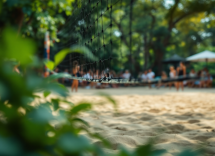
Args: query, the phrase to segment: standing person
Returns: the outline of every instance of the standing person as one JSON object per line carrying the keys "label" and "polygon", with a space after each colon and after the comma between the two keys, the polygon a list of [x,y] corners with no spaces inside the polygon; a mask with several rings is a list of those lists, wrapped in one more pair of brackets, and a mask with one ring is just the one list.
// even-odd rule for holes
{"label": "standing person", "polygon": [[[149,68],[147,75],[147,79],[150,81],[154,79],[155,77],[155,73],[150,69]],[[151,88],[151,84],[149,84],[149,88]]]}
{"label": "standing person", "polygon": [[[177,69],[177,76],[179,77],[183,77],[184,76],[185,78],[186,74],[186,67],[183,62],[180,62],[179,67]],[[179,80],[177,83],[177,87],[176,87],[178,92],[179,88],[180,90],[180,86],[182,90],[184,89],[183,80]]]}
{"label": "standing person", "polygon": [[[77,77],[78,69],[79,68],[78,63],[79,62],[75,61],[73,62],[72,75],[73,76]],[[78,80],[73,79],[72,86],[71,87],[72,93],[74,88],[75,88],[76,93],[78,89],[78,82],[79,84]]]}
{"label": "standing person", "polygon": [[[169,72],[170,79],[172,79],[176,78],[176,71],[174,67],[172,66],[170,66],[170,74]],[[177,84],[173,82],[170,82],[169,85],[169,89],[171,89],[172,85],[175,85],[175,88]]]}

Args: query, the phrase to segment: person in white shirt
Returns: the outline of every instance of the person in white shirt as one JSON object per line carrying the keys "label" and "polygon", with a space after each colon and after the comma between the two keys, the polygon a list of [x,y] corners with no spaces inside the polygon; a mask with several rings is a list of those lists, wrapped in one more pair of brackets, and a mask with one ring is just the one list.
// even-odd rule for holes
{"label": "person in white shirt", "polygon": [[90,74],[90,72],[88,72],[82,77],[86,79],[91,79],[92,78]]}
{"label": "person in white shirt", "polygon": [[[124,72],[123,77],[125,79],[129,79],[131,77],[131,73],[130,75],[129,70],[125,70],[125,74]],[[124,86],[129,86],[129,84],[124,84]]]}
{"label": "person in white shirt", "polygon": [[124,72],[123,77],[125,79],[129,79],[131,75],[129,72],[129,70],[125,70],[125,74]]}
{"label": "person in white shirt", "polygon": [[[155,77],[155,73],[150,69],[149,68],[147,76],[148,80],[153,80]],[[149,84],[149,88],[151,88],[151,84]]]}
{"label": "person in white shirt", "polygon": [[147,71],[143,71],[145,72],[141,75],[141,79],[144,81],[147,81],[148,79],[148,75],[147,77],[148,72]]}
{"label": "person in white shirt", "polygon": [[147,77],[149,80],[153,80],[155,76],[155,73],[150,69],[149,68],[147,75]]}
{"label": "person in white shirt", "polygon": [[[176,78],[176,74],[177,76],[175,68],[172,66],[170,66],[170,72],[169,73],[170,79],[172,79]],[[174,82],[170,82],[168,83],[169,85],[169,89],[171,89],[172,85],[176,87],[176,83]]]}

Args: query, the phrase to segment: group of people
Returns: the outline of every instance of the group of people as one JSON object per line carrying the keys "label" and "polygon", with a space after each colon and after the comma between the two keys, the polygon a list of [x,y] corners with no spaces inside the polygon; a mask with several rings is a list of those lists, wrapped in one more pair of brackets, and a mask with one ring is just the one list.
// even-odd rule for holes
{"label": "group of people", "polygon": [[[175,69],[172,65],[170,68],[169,77],[171,79],[181,78],[186,76],[186,69],[187,71],[186,67],[183,62],[180,62],[179,66]],[[178,91],[181,87],[182,91],[184,88],[184,83],[183,79],[178,79],[178,81],[176,82],[170,82],[166,84],[165,85],[165,86],[169,85],[170,90],[172,86],[175,86]],[[166,73],[164,72],[166,71],[162,71],[161,78],[163,80],[167,79],[168,77]],[[160,84],[162,83],[158,84],[158,88],[163,84]]]}
{"label": "group of people", "polygon": [[194,81],[190,81],[185,84],[186,85],[190,87],[204,88],[208,87],[212,87],[213,79],[212,75],[210,74],[208,69],[206,68],[203,69],[197,72],[193,69],[190,71],[189,76],[192,77],[198,77],[201,79]]}
{"label": "group of people", "polygon": [[[166,84],[159,83],[157,86],[158,88],[162,86],[169,86],[170,90],[172,86],[175,86],[178,91],[181,87],[182,91],[184,88],[184,86],[201,88],[212,87],[213,79],[207,68],[205,68],[197,72],[196,73],[194,69],[191,70],[189,74],[187,74],[187,69],[183,62],[182,61],[176,69],[172,66],[170,67],[169,76],[169,78],[164,70],[163,70],[160,78],[163,80],[170,79],[176,79],[182,77],[182,79],[177,81],[178,82],[174,82],[164,83]],[[186,80],[188,81],[183,80],[183,77],[185,77],[188,76],[191,78],[198,78],[195,80]],[[145,79],[149,80],[149,77],[148,79],[145,73],[142,77],[144,81]],[[147,73],[147,71],[144,72]]]}
{"label": "group of people", "polygon": [[[204,69],[196,73],[194,69],[193,68],[189,74],[190,77],[198,77],[201,79],[195,80],[184,81],[183,79],[179,79],[175,82],[171,82],[163,84],[161,82],[157,84],[157,88],[159,88],[164,85],[165,86],[169,86],[170,90],[172,86],[175,86],[178,91],[180,88],[183,90],[185,85],[189,86],[190,87],[208,87],[212,86],[212,83],[213,79],[209,72],[207,68],[204,68]],[[117,74],[112,70],[113,71],[109,71],[103,70],[104,71],[94,70],[90,70],[86,71],[80,70],[80,66],[79,66],[77,61],[73,61],[73,67],[70,73],[68,69],[65,69],[63,73],[68,74],[70,74],[75,77],[81,77],[87,79],[100,79],[105,76],[107,77],[108,72],[108,76],[118,78],[126,79],[130,79],[132,75],[129,71],[130,70],[125,70],[125,73],[121,72]],[[162,73],[160,77],[155,77],[155,73],[150,69],[146,70],[142,73],[139,74],[138,77],[142,81],[150,81],[158,78],[164,80],[169,78],[170,79],[176,79],[182,77],[188,76],[186,67],[183,62],[180,62],[179,66],[175,69],[172,65],[169,69],[169,76],[167,76],[166,72],[162,70]],[[74,79],[63,78],[58,80],[60,82],[66,85],[71,85],[71,91],[75,90],[77,93],[78,87],[79,86],[87,88],[85,89],[96,88],[105,88],[109,87],[116,88],[120,86],[117,84],[108,84],[92,82],[88,82]],[[59,68],[55,68],[55,72],[59,72]],[[127,86],[130,84],[123,84],[123,86]],[[151,88],[151,85],[148,86]]]}
{"label": "group of people", "polygon": [[[155,77],[155,73],[150,69],[146,70],[141,74],[140,72],[139,76],[139,80],[140,79],[143,81],[149,81],[155,79],[160,79],[164,80],[169,78],[168,77],[165,71],[162,71],[161,76],[159,77]],[[170,79],[174,79],[178,77],[186,76],[186,67],[182,61],[177,69],[175,69],[172,65],[170,68],[169,77]],[[163,85],[165,86],[169,85],[170,89],[171,88],[173,84],[175,86],[178,91],[180,87],[181,89],[182,87],[182,91],[184,87],[183,82],[184,81],[180,81],[176,82],[170,82],[165,84],[159,83],[157,84],[157,88],[159,88]],[[151,85],[149,85],[149,88],[151,88]]]}
{"label": "group of people", "polygon": [[[105,76],[113,77],[117,77],[118,75],[113,71],[109,71],[108,69],[104,70],[101,71],[97,69],[98,70],[92,70],[90,69],[86,71],[82,70],[78,64],[79,63],[75,61],[74,63],[73,61],[73,67],[70,73],[68,69],[66,69],[62,72],[65,74],[69,74],[75,77],[81,77],[83,78],[92,80],[93,79],[100,79]],[[95,88],[99,88],[97,89],[110,87],[115,88],[116,88],[119,86],[115,84],[110,84],[110,85],[102,83],[90,82],[80,80],[65,78],[61,78],[57,80],[58,82],[62,83],[67,86],[71,85],[71,89],[72,93],[75,89],[76,93],[78,90],[78,86],[85,87],[86,89]],[[55,73],[60,73],[59,68],[56,68],[55,71]],[[108,76],[107,74],[108,72]]]}

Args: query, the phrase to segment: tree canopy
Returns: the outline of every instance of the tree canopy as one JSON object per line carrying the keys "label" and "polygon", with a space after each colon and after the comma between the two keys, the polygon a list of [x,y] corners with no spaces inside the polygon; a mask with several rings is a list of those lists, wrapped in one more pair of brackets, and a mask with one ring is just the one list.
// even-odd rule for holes
{"label": "tree canopy", "polygon": [[[113,14],[111,18],[109,15],[104,16],[104,23],[113,20],[113,30],[112,32],[116,40],[122,40],[122,43],[118,42],[114,44],[114,56],[118,58],[111,64],[112,68],[117,70],[125,68],[129,68],[129,62],[132,61],[134,73],[138,73],[138,72],[148,68],[152,68],[159,73],[162,69],[162,60],[176,53],[183,57],[185,57],[206,49],[210,50],[214,50],[215,41],[214,37],[215,31],[213,27],[214,23],[215,0],[174,0],[169,3],[165,0],[138,0],[134,1],[128,0],[124,0],[118,3],[113,9]],[[59,42],[65,42],[68,40],[75,40],[77,34],[81,38],[85,38],[82,34],[78,34],[76,30],[74,32],[60,31],[67,25],[67,30],[75,28],[72,22],[78,14],[75,14],[78,9],[87,4],[80,0],[43,0],[45,1],[35,0],[30,1],[26,0],[19,1],[17,0],[9,0],[5,1],[1,0],[2,5],[1,9],[0,26],[1,31],[7,24],[17,28],[17,33],[22,35],[22,37],[27,37],[26,36],[34,38],[39,46],[38,51],[40,54],[42,52],[44,34],[47,30],[51,32],[51,40]],[[132,21],[132,47],[130,50],[129,35],[129,28],[130,16]],[[58,40],[59,32],[64,33],[62,40]],[[89,23],[90,19],[82,26],[86,28]],[[91,18],[95,18],[97,14],[92,12]],[[130,15],[130,6],[132,6],[132,18]],[[86,9],[91,7],[89,4]]]}

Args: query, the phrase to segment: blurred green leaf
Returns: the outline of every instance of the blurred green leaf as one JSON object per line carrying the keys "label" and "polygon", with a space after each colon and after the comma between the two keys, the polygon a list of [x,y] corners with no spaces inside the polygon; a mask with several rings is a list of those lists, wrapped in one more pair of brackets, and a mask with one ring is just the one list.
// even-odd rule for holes
{"label": "blurred green leaf", "polygon": [[139,146],[136,150],[135,152],[137,156],[150,156],[152,152],[152,145],[150,144],[146,144],[148,145]]}
{"label": "blurred green leaf", "polygon": [[71,75],[70,74],[60,73],[55,73],[50,76],[46,78],[51,81],[54,80],[61,78],[69,78],[67,79],[71,78]]}
{"label": "blurred green leaf", "polygon": [[16,140],[9,138],[4,138],[0,136],[0,155],[3,156],[10,156],[21,155],[22,150],[20,145]]}
{"label": "blurred green leaf", "polygon": [[71,112],[72,115],[76,115],[81,112],[85,111],[90,110],[92,105],[89,103],[83,103],[79,104],[73,107],[70,112]]}
{"label": "blurred green leaf", "polygon": [[71,102],[66,100],[62,100],[60,101],[68,104],[72,106],[74,106],[74,103]]}
{"label": "blurred green leaf", "polygon": [[39,86],[38,89],[38,91],[44,91],[44,87],[46,91],[48,90],[52,91],[52,92],[60,95],[65,97],[69,95],[69,92],[67,88],[63,85],[56,82],[51,82],[53,83],[44,83],[43,86]]}
{"label": "blurred green leaf", "polygon": [[54,111],[58,110],[59,108],[59,99],[52,99],[51,102],[52,102]]}
{"label": "blurred green leaf", "polygon": [[45,91],[44,90],[43,95],[45,98],[51,94],[51,92],[49,91]]}
{"label": "blurred green leaf", "polygon": [[100,135],[96,133],[96,134],[89,133],[91,134],[89,135],[93,138],[96,138],[100,140],[101,142],[102,140],[102,142],[105,147],[109,147],[110,148],[111,147],[111,143],[107,140],[105,139]]}
{"label": "blurred green leaf", "polygon": [[42,123],[46,123],[54,119],[53,114],[52,116],[52,112],[49,106],[45,104],[41,104],[39,107],[30,113],[29,114],[28,116],[35,122]]}
{"label": "blurred green leaf", "polygon": [[97,145],[95,145],[94,148],[94,153],[95,153],[99,156],[110,156],[110,154],[109,154],[102,149],[103,148]]}
{"label": "blurred green leaf", "polygon": [[87,57],[93,61],[98,61],[98,58],[95,56],[93,54],[87,47],[83,46],[80,46],[77,45],[73,46],[69,49],[73,52],[80,53]]}
{"label": "blurred green leaf", "polygon": [[2,101],[5,101],[7,99],[7,95],[8,97],[10,93],[9,92],[9,91],[5,85],[5,83],[4,85],[1,81],[0,83],[0,97]]}
{"label": "blurred green leaf", "polygon": [[60,51],[56,54],[54,58],[54,63],[56,67],[60,62],[62,62],[64,58],[65,58],[67,54],[72,53],[80,53],[92,60],[96,61],[98,60],[91,52],[87,47],[79,46],[73,46],[70,48],[64,49]]}
{"label": "blurred green leaf", "polygon": [[15,31],[9,28],[5,28],[2,35],[3,43],[0,43],[1,48],[0,49],[0,54],[1,58],[14,59],[19,62],[20,62],[21,65],[26,65],[32,62],[32,56],[34,53],[36,49],[34,42],[33,43],[30,39],[26,39],[19,37]]}
{"label": "blurred green leaf", "polygon": [[64,49],[57,53],[54,58],[54,62],[56,66],[61,62],[62,62],[64,58],[65,58],[67,54],[71,52],[72,51],[68,48],[69,49]]}
{"label": "blurred green leaf", "polygon": [[45,62],[44,62],[46,66],[49,70],[54,70],[55,66],[55,63],[54,62],[49,60],[45,60]]}
{"label": "blurred green leaf", "polygon": [[90,127],[90,125],[85,121],[79,118],[74,118],[73,117],[72,122],[76,122],[81,123],[88,127]]}
{"label": "blurred green leaf", "polygon": [[153,150],[151,156],[160,156],[168,152],[166,151],[168,150],[160,149],[155,149],[157,150]]}
{"label": "blurred green leaf", "polygon": [[129,151],[129,150],[122,146],[120,147],[120,151],[118,155],[119,156],[134,156],[133,152]]}
{"label": "blurred green leaf", "polygon": [[45,132],[44,131],[46,127],[44,126],[45,124],[41,122],[32,122],[32,120],[30,119],[25,118],[21,123],[22,127],[22,134],[26,137],[29,142],[33,141],[36,142],[40,142],[41,139],[44,139],[45,135]]}
{"label": "blurred green leaf", "polygon": [[58,141],[58,145],[61,149],[67,153],[78,153],[82,152],[86,151],[85,152],[92,148],[91,144],[90,144],[89,140],[88,140],[83,136],[75,136],[75,135],[71,133],[66,133],[68,134],[64,134],[61,136],[60,137]]}
{"label": "blurred green leaf", "polygon": [[201,153],[194,151],[188,150],[186,150],[177,155],[178,156],[198,156],[203,155]]}
{"label": "blurred green leaf", "polygon": [[56,117],[58,121],[64,123],[68,121],[66,112],[63,110],[59,110],[58,113],[59,115]]}

